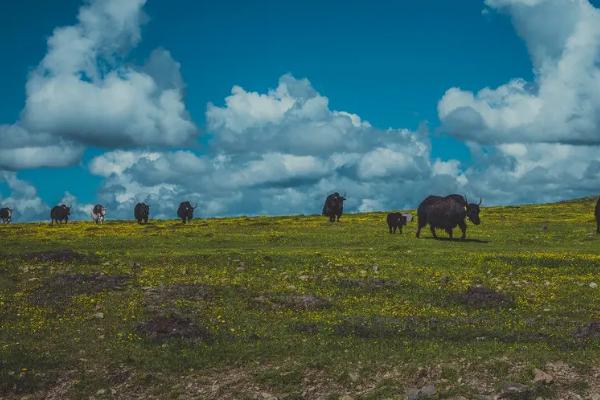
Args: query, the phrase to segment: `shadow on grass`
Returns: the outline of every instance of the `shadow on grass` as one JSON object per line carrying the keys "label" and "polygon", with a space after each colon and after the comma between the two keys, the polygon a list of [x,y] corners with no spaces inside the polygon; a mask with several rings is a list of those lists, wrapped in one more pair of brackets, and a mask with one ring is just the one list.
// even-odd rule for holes
{"label": "shadow on grass", "polygon": [[486,244],[491,242],[487,240],[473,239],[466,238],[466,239],[455,238],[441,237],[433,238],[435,237],[422,237],[421,239],[433,240],[442,241],[448,241],[462,243],[473,243]]}

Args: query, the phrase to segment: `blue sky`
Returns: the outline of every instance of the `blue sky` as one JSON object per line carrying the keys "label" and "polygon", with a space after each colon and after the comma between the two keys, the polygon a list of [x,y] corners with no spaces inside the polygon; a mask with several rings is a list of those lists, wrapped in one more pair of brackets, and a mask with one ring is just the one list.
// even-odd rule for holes
{"label": "blue sky", "polygon": [[[33,163],[26,168],[5,166],[6,171],[37,189],[40,204],[54,204],[62,200],[67,190],[81,206],[101,200],[110,184],[108,175],[91,173],[90,166],[94,159],[117,150],[139,152],[188,151],[200,157],[229,153],[209,138],[227,135],[207,122],[207,104],[226,109],[225,100],[236,84],[249,93],[266,94],[277,87],[279,78],[290,73],[296,79],[309,79],[310,88],[328,99],[328,112],[337,110],[355,114],[382,133],[389,128],[415,131],[427,123],[430,150],[426,157],[429,163],[456,161],[461,165],[454,178],[471,168],[489,171],[489,155],[500,151],[503,162],[510,164],[519,152],[494,147],[508,132],[490,133],[491,141],[474,141],[464,119],[457,122],[456,115],[440,117],[438,105],[448,89],[458,88],[465,93],[503,86],[519,77],[537,89],[540,77],[536,72],[533,47],[527,46],[529,34],[519,30],[520,18],[535,18],[546,13],[557,13],[556,7],[540,5],[525,11],[519,0],[463,1],[459,2],[431,1],[408,2],[366,1],[229,1],[213,2],[181,0],[166,2],[150,0],[140,6],[145,22],[141,24],[141,38],[109,62],[108,69],[144,65],[155,48],[165,49],[180,67],[183,101],[186,112],[199,133],[179,143],[130,143],[105,145],[101,140],[84,141],[83,155],[59,167],[49,167],[47,162]],[[0,16],[0,50],[8,62],[0,64],[0,124],[19,124],[32,131],[30,118],[21,118],[27,98],[25,89],[30,72],[34,71],[48,52],[47,42],[54,28],[77,25],[78,10],[89,2],[78,1],[44,2],[28,0],[3,4]],[[260,204],[253,196],[265,195],[258,192],[239,195],[237,206],[214,209],[213,214],[291,212],[295,210]],[[364,187],[365,194],[353,204],[355,210],[408,206],[415,202],[413,198],[390,205],[391,193],[382,201]],[[544,191],[540,199],[515,196],[503,199],[502,194],[487,189],[487,197],[497,203],[544,199],[552,196]],[[11,187],[7,178],[0,188],[1,196],[12,200]],[[422,190],[435,191],[434,182],[424,181],[416,185]],[[585,2],[576,18],[595,9],[593,3]],[[460,189],[465,180],[460,180],[440,190]],[[570,141],[558,136],[549,141],[559,145]],[[589,186],[568,192],[576,194],[592,190]],[[391,172],[386,179],[408,180]],[[242,159],[243,169],[252,163],[252,159]],[[465,185],[465,193],[482,189]],[[266,152],[286,153],[280,147]],[[258,133],[268,137],[271,127]],[[193,197],[194,189],[180,191]],[[296,155],[313,156],[317,153],[292,153]],[[334,182],[338,177],[327,177],[326,182]],[[535,142],[546,143],[533,134]],[[472,176],[470,182],[484,178]],[[257,160],[264,156],[255,151]],[[327,184],[322,178],[319,188]],[[207,202],[219,200],[203,197]]]}

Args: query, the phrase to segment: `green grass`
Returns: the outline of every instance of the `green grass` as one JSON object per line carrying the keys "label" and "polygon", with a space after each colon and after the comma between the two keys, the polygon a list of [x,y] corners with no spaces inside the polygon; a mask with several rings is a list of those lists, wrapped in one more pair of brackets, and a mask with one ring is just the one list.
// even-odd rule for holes
{"label": "green grass", "polygon": [[[120,221],[98,226],[83,221],[57,227],[46,224],[16,224],[0,228],[0,398],[43,397],[50,393],[62,398],[188,398],[268,398],[267,393],[284,399],[339,398],[347,393],[358,399],[401,398],[407,388],[435,382],[438,398],[459,394],[467,397],[495,391],[505,382],[531,383],[532,368],[552,369],[547,365],[561,361],[572,376],[537,391],[545,396],[559,398],[565,389],[586,396],[599,384],[595,367],[600,355],[600,339],[574,337],[575,330],[600,317],[600,288],[589,287],[593,281],[600,286],[600,236],[596,236],[592,199],[557,204],[483,208],[481,226],[468,225],[467,241],[432,240],[427,229],[419,240],[414,237],[415,221],[402,234],[388,235],[384,213],[345,215],[341,223],[331,224],[323,217],[268,217],[197,220],[185,226],[175,221],[153,221],[145,226]],[[199,329],[189,336],[160,339],[140,327],[158,317],[177,317]],[[463,302],[465,290],[479,284],[503,294],[510,300],[507,304],[480,306]],[[44,261],[30,257],[30,253],[69,248],[87,258],[64,261]],[[316,296],[321,303],[317,306],[298,304],[298,295]],[[113,276],[122,277],[121,286],[107,281]]]}

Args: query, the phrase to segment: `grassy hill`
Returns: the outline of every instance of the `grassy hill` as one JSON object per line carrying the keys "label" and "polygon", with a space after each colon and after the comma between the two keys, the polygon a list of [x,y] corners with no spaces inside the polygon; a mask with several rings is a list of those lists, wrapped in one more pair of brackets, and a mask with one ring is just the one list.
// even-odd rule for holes
{"label": "grassy hill", "polygon": [[[345,215],[340,224],[331,224],[323,217],[268,217],[197,220],[187,226],[175,221],[153,221],[144,227],[130,222],[110,222],[100,227],[84,221],[58,227],[45,224],[18,224],[0,227],[0,398],[149,398],[348,399],[413,398],[491,395],[506,391],[505,383],[521,383],[519,398],[573,398],[600,393],[600,327],[589,323],[600,318],[600,235],[596,235],[593,216],[594,198],[557,204],[483,208],[481,226],[468,225],[467,241],[432,240],[427,229],[419,240],[414,237],[416,222],[410,223],[403,234],[388,235],[384,213]],[[533,383],[535,367],[553,377],[553,384]]]}

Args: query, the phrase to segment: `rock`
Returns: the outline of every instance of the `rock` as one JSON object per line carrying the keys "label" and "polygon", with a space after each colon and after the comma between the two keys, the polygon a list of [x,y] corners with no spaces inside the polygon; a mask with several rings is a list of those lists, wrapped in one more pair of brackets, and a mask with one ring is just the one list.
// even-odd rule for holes
{"label": "rock", "polygon": [[94,318],[98,319],[102,319],[104,318],[104,314],[101,312],[97,312],[99,313],[95,313],[94,316],[93,314]]}
{"label": "rock", "polygon": [[553,377],[549,374],[537,368],[533,370],[534,376],[533,383],[540,384],[549,384],[553,383]]}
{"label": "rock", "polygon": [[518,383],[511,383],[503,386],[500,392],[495,398],[499,400],[500,399],[516,399],[514,400],[522,399],[526,399],[530,398],[532,394],[532,390],[529,386]]}
{"label": "rock", "polygon": [[591,394],[590,399],[591,400],[600,400],[600,394],[596,393],[592,393],[594,394]]}
{"label": "rock", "polygon": [[264,400],[277,400],[277,397],[267,392],[263,392],[261,393],[260,394],[260,398]]}
{"label": "rock", "polygon": [[95,394],[100,396],[105,394],[106,392],[106,390],[104,389],[100,389],[96,392],[97,393]]}
{"label": "rock", "polygon": [[409,388],[406,394],[408,400],[418,400],[427,399],[433,396],[437,393],[435,386],[431,383],[420,388]]}
{"label": "rock", "polygon": [[355,372],[351,372],[348,374],[351,381],[353,382],[357,382],[359,379],[359,374]]}
{"label": "rock", "polygon": [[594,282],[590,282],[589,285],[590,288],[594,289],[598,287],[598,284]]}

